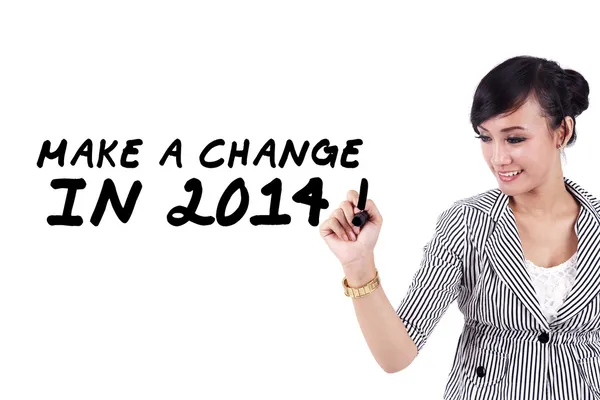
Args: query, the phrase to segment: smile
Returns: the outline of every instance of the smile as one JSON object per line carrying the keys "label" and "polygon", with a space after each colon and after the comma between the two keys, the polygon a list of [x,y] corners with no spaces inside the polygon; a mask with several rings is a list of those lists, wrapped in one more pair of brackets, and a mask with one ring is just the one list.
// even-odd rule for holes
{"label": "smile", "polygon": [[511,177],[519,174],[524,170],[517,170],[519,171],[514,171],[506,173],[498,172],[499,175],[507,177]]}

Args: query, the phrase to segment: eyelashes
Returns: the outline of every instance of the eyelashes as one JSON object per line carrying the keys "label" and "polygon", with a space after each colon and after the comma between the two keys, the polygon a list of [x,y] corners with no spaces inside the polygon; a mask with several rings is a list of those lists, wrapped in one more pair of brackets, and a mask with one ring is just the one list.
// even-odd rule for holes
{"label": "eyelashes", "polygon": [[[513,137],[505,139],[510,142],[508,143],[515,144],[520,143],[526,140],[523,138]],[[482,142],[487,143],[489,138],[488,136],[482,135],[481,135],[474,136],[474,137],[481,140]]]}

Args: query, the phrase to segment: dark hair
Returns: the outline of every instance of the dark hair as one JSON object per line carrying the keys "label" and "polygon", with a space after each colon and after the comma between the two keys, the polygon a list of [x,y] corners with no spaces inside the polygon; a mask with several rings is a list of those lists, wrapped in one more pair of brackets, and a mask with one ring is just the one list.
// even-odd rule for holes
{"label": "dark hair", "polygon": [[477,126],[490,118],[516,111],[531,95],[537,100],[552,130],[558,129],[566,115],[574,119],[573,133],[567,145],[572,145],[576,141],[575,118],[589,107],[589,87],[587,82],[580,73],[570,69],[562,69],[557,62],[532,56],[518,56],[509,59],[496,66],[483,77],[475,92],[470,117],[473,128],[478,135]]}

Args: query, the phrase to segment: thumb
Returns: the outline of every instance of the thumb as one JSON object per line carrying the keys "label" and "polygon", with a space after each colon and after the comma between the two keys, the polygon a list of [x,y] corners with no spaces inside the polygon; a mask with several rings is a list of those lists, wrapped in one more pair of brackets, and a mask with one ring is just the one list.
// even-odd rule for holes
{"label": "thumb", "polygon": [[[369,221],[379,226],[381,226],[383,221],[382,215],[380,213],[378,209],[373,201],[369,199],[370,200],[366,200],[364,212],[366,210],[369,215]],[[360,208],[354,207],[354,212],[357,213],[361,212]]]}

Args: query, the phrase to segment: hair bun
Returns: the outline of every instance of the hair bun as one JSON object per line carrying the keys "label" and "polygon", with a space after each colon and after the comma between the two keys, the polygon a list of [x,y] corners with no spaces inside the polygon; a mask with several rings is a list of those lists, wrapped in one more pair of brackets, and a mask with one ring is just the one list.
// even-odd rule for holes
{"label": "hair bun", "polygon": [[571,109],[574,115],[577,116],[587,109],[589,105],[589,101],[588,97],[589,93],[589,87],[588,83],[580,73],[571,69],[564,69],[567,86],[571,95]]}

